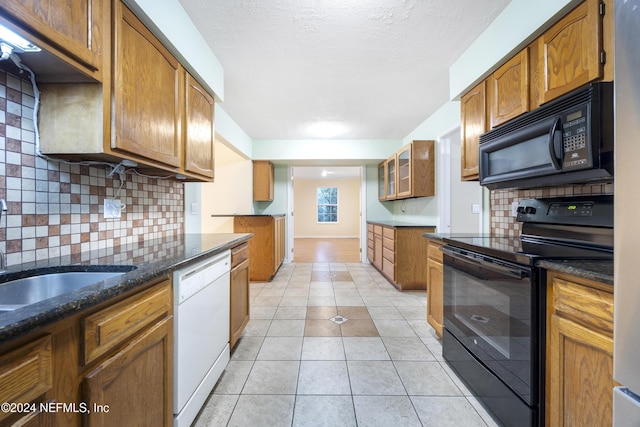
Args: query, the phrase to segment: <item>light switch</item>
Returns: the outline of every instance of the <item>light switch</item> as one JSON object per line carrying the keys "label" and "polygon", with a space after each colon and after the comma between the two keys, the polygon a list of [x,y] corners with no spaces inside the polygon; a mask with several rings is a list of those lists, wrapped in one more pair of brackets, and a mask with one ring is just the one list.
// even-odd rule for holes
{"label": "light switch", "polygon": [[481,208],[480,204],[472,204],[472,213],[475,214],[480,214],[481,212]]}
{"label": "light switch", "polygon": [[192,202],[191,205],[191,214],[194,215],[198,215],[199,211],[199,204],[196,202]]}

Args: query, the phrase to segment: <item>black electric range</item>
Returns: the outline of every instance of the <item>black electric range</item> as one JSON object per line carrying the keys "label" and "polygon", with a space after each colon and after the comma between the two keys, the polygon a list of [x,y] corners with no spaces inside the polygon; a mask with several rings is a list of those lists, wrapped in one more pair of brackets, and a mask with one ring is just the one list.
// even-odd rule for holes
{"label": "black electric range", "polygon": [[544,375],[546,315],[546,271],[537,265],[539,260],[613,260],[613,196],[593,196],[589,197],[534,199],[521,200],[516,219],[522,223],[522,234],[517,237],[481,235],[443,238],[444,308],[443,354],[446,361],[501,424],[508,426],[544,426]]}

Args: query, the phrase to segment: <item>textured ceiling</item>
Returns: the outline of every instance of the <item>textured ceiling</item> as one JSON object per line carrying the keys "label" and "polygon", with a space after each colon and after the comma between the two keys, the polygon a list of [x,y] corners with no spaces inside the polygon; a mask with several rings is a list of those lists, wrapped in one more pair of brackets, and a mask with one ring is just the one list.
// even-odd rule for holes
{"label": "textured ceiling", "polygon": [[316,138],[307,128],[319,121],[337,122],[346,129],[334,137],[342,139],[400,139],[407,135],[449,99],[448,68],[511,0],[179,0],[223,66],[225,74],[225,96],[223,108],[252,139],[301,139]]}

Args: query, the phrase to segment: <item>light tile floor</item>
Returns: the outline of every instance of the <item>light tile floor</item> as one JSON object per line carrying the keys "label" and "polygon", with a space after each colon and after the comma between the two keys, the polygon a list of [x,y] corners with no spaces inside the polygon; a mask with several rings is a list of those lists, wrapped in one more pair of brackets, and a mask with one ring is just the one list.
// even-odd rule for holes
{"label": "light tile floor", "polygon": [[[426,321],[426,291],[398,291],[370,265],[361,263],[301,264],[284,264],[271,283],[251,283],[251,320],[231,355],[231,360],[195,423],[195,427],[216,426],[268,427],[291,426],[429,426],[448,427],[497,426],[493,420],[442,359],[442,344]],[[336,316],[348,319],[342,325],[328,319]]]}

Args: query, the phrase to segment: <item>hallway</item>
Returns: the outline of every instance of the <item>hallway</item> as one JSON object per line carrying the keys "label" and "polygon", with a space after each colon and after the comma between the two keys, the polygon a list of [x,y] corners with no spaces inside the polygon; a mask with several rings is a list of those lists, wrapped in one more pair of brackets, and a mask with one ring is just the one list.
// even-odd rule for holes
{"label": "hallway", "polygon": [[283,426],[466,426],[492,426],[496,425],[443,361],[440,342],[425,319],[426,295],[424,291],[399,292],[370,265],[359,263],[293,263],[283,265],[272,283],[251,283],[251,319],[241,339],[232,353],[230,362],[194,425],[198,427],[213,426],[272,427]]}

